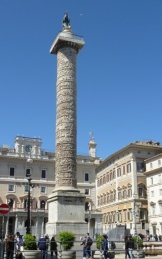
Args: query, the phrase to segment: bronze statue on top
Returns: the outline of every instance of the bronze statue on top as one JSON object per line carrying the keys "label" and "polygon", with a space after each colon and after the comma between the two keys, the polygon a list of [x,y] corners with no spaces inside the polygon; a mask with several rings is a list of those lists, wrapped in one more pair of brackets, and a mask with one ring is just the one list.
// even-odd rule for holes
{"label": "bronze statue on top", "polygon": [[64,14],[64,15],[62,23],[63,23],[63,27],[64,29],[67,28],[71,28],[70,23],[70,19],[67,12]]}

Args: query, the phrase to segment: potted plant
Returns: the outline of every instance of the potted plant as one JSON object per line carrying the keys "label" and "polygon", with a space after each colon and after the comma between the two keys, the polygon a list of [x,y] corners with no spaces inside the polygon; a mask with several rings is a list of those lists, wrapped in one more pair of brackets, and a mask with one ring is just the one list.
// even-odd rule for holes
{"label": "potted plant", "polygon": [[26,259],[33,259],[38,258],[36,259],[41,259],[41,251],[37,250],[37,246],[36,239],[32,234],[26,234],[24,237],[24,247],[23,254]]}
{"label": "potted plant", "polygon": [[64,259],[64,258],[69,259],[67,258],[71,259],[75,259],[76,257],[76,252],[71,250],[70,249],[74,246],[74,242],[76,237],[72,232],[66,231],[62,231],[64,232],[60,232],[58,236],[59,240],[60,243],[64,250],[62,252],[61,258]]}
{"label": "potted plant", "polygon": [[134,243],[134,250],[136,250],[136,252],[132,252],[140,258],[145,258],[145,253],[143,249],[143,241],[139,236],[135,236],[133,237]]}
{"label": "potted plant", "polygon": [[[101,246],[103,237],[101,236],[103,235],[98,235],[98,237],[96,239],[96,249],[97,249],[94,254],[93,258],[98,259],[100,259],[101,258],[102,248]],[[102,257],[103,259],[103,256]]]}

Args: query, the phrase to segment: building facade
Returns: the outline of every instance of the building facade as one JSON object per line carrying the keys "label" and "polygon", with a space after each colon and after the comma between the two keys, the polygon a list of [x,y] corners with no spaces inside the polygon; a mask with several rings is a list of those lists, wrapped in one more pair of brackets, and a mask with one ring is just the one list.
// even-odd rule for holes
{"label": "building facade", "polygon": [[160,235],[162,235],[162,154],[160,154],[153,157],[146,160],[145,159],[146,166],[146,170],[145,172],[147,184],[148,206],[149,224],[149,230],[150,234],[155,235],[155,234]]}
{"label": "building facade", "polygon": [[[31,219],[32,233],[37,236],[38,236],[45,232],[45,227],[48,220],[48,207],[47,203],[48,195],[51,194],[55,186],[55,153],[46,151],[42,149],[42,140],[39,138],[30,138],[18,136],[15,139],[15,145],[13,149],[4,144],[0,149],[0,204],[4,203],[9,204],[10,209],[9,213],[5,216],[5,233],[14,233],[19,230],[22,234],[26,233],[28,202],[28,194],[29,188],[27,175],[31,172],[32,184],[30,188],[31,204]],[[100,163],[100,159],[95,156],[94,147],[95,139],[91,139],[89,143],[89,155],[77,155],[77,186],[81,193],[84,193],[86,197],[85,204],[85,219],[88,223],[87,225],[93,236],[97,225],[101,223],[101,212],[97,211],[95,206],[96,202],[95,170],[95,168]],[[2,231],[2,214],[0,220],[0,234]],[[32,163],[28,163],[29,158],[32,158]]]}
{"label": "building facade", "polygon": [[103,228],[103,232],[107,233],[113,233],[113,229],[117,226],[126,226],[127,229],[130,229],[130,233],[134,234],[137,233],[141,233],[145,234],[149,231],[148,218],[147,192],[146,187],[146,177],[144,173],[145,170],[144,165],[144,160],[152,157],[162,152],[162,147],[159,143],[155,143],[150,141],[146,142],[137,142],[131,143],[120,150],[111,155],[102,162],[96,169],[96,182],[97,188],[96,192],[97,208],[101,210],[103,216],[102,220]]}

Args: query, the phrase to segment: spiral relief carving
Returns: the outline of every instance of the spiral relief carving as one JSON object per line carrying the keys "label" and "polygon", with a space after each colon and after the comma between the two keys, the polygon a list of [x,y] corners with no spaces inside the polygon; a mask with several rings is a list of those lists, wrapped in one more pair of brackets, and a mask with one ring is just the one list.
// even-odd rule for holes
{"label": "spiral relief carving", "polygon": [[77,187],[76,174],[76,57],[77,53],[75,49],[74,49],[69,46],[65,46],[67,47],[60,48],[57,53],[57,91],[56,89],[57,97],[57,105],[56,128],[56,162],[55,166],[56,180],[56,188],[63,187],[70,187],[75,188]]}

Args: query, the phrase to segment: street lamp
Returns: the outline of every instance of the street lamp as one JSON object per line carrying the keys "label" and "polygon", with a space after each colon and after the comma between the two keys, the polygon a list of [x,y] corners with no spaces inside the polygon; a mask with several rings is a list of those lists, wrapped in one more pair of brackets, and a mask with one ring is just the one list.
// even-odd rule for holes
{"label": "street lamp", "polygon": [[90,231],[90,226],[91,214],[91,210],[89,210],[88,217],[88,234]]}
{"label": "street lamp", "polygon": [[[30,188],[34,188],[33,187],[31,183],[31,179],[32,181],[31,176],[31,172],[27,172],[29,173],[26,173],[26,175],[28,182],[28,200],[27,215],[27,223],[26,234],[30,234],[31,233],[30,226],[30,221],[31,223],[30,216],[30,202],[31,204],[30,197]],[[27,163],[31,163],[29,164],[33,163],[33,159],[29,158],[27,159]]]}
{"label": "street lamp", "polygon": [[134,218],[133,216],[134,220],[134,235],[136,236],[137,235],[137,231],[136,220],[136,202],[135,201],[136,195],[134,192],[133,196],[134,200],[133,201],[133,214]]}

